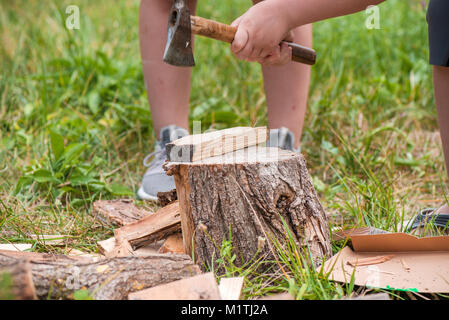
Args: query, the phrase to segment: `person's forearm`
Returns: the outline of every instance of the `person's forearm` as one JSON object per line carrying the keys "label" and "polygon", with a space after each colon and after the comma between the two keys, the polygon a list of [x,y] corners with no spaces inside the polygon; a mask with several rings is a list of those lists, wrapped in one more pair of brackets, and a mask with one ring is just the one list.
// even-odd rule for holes
{"label": "person's forearm", "polygon": [[364,10],[370,5],[376,5],[386,0],[265,0],[276,3],[283,12],[283,14],[287,19],[290,29],[303,25],[331,18],[350,14]]}

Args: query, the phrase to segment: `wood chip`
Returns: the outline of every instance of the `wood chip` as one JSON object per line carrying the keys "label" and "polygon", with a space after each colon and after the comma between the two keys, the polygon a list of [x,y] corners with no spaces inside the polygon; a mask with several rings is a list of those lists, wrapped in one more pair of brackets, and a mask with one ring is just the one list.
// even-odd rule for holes
{"label": "wood chip", "polygon": [[10,244],[0,244],[0,250],[18,251],[18,252],[27,250],[32,248],[32,245],[30,244],[21,244],[14,243]]}
{"label": "wood chip", "polygon": [[219,289],[222,300],[239,300],[241,296],[242,291],[244,282],[244,277],[236,277],[232,278],[223,278],[220,280]]}
{"label": "wood chip", "polygon": [[353,266],[353,267],[366,266],[370,265],[379,264],[390,260],[395,256],[393,255],[386,255],[382,256],[379,256],[361,259],[349,261],[348,260],[347,264]]}
{"label": "wood chip", "polygon": [[128,241],[132,248],[134,250],[165,238],[172,234],[177,233],[181,231],[181,220],[180,215],[179,202],[177,201],[169,205],[160,209],[156,212],[134,223],[122,227],[114,231],[115,239],[119,242]]}
{"label": "wood chip", "polygon": [[175,253],[184,254],[185,252],[183,240],[181,232],[168,237],[162,245],[159,250],[160,253]]}

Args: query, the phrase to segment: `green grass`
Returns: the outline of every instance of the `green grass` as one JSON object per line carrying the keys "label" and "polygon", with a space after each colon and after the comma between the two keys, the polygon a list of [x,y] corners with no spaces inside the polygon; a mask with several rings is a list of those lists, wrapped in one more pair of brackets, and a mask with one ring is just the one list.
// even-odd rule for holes
{"label": "green grass", "polygon": [[[81,31],[65,29],[65,8],[74,1],[4,1],[0,3],[0,209],[0,242],[33,243],[33,250],[65,252],[68,247],[94,253],[97,241],[111,237],[112,229],[91,217],[91,202],[97,199],[129,196],[136,192],[145,169],[141,164],[144,156],[152,150],[154,136],[141,67],[138,39],[138,1],[76,0],[81,12]],[[371,226],[397,231],[397,224],[427,206],[438,206],[444,202],[447,181],[437,128],[430,67],[428,63],[427,29],[422,1],[391,0],[381,6],[381,30],[366,30],[364,13],[317,23],[314,27],[314,46],[319,56],[317,65],[313,67],[311,91],[302,146],[316,188],[324,206],[331,217],[331,227]],[[202,120],[204,130],[211,126],[219,128],[241,125],[265,125],[267,121],[260,66],[235,60],[227,45],[198,37],[196,55],[198,63],[192,78],[191,120]],[[245,295],[250,298],[269,292],[289,291],[302,299],[335,299],[355,292],[354,288],[331,282],[324,276],[310,269],[294,251],[279,247],[279,256],[288,267],[288,275],[258,275],[255,270],[238,268],[222,256],[229,275],[243,274],[255,276],[246,282]],[[198,14],[229,23],[249,6],[249,1],[200,1]],[[71,236],[66,248],[52,247],[31,239],[30,234],[58,234]],[[333,244],[334,250],[339,250],[343,244]]]}

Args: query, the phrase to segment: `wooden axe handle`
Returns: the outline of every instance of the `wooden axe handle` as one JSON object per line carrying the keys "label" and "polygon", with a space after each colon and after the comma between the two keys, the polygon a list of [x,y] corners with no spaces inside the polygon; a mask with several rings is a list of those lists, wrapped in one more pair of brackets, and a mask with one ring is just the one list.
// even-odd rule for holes
{"label": "wooden axe handle", "polygon": [[[196,16],[191,16],[191,29],[193,33],[199,35],[218,40],[229,43],[233,42],[237,28],[232,26],[221,23],[211,20]],[[286,42],[288,46],[292,48],[292,61],[298,62],[310,65],[314,65],[316,61],[316,52],[312,49],[300,45],[295,43],[290,42]]]}

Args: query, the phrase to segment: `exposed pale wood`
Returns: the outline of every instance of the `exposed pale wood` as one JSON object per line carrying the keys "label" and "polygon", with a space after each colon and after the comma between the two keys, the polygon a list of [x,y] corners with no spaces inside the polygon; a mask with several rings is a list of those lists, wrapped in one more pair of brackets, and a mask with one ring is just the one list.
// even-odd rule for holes
{"label": "exposed pale wood", "polygon": [[[323,257],[332,255],[327,216],[319,201],[310,179],[303,156],[299,154],[275,148],[254,147],[223,155],[190,163],[167,163],[165,167],[168,174],[174,175],[181,209],[182,231],[186,253],[194,253],[194,259],[203,268],[219,255],[218,248],[224,239],[228,239],[231,231],[233,250],[237,257],[235,263],[239,265],[256,258],[274,260],[276,256],[272,239],[276,238],[281,244],[285,243],[286,226],[289,230],[300,252],[311,252],[311,262],[318,264]],[[308,245],[308,251],[303,249]]]}
{"label": "exposed pale wood", "polygon": [[174,162],[191,162],[212,157],[217,156],[266,142],[268,135],[268,131],[266,127],[250,128],[252,127],[238,127],[206,133],[187,136],[166,145],[168,160]]}
{"label": "exposed pale wood", "polygon": [[216,281],[213,273],[207,273],[201,275],[169,283],[152,288],[129,294],[129,300],[220,300],[220,295]]}
{"label": "exposed pale wood", "polygon": [[[0,288],[5,291],[0,290],[0,299],[28,300],[32,300],[37,299],[36,292],[33,281],[32,277],[29,263],[25,261],[20,261],[18,262],[14,262],[7,266],[0,266],[0,280],[5,279],[10,277],[12,281],[12,287],[8,288]],[[9,289],[9,292],[4,292]]]}
{"label": "exposed pale wood", "polygon": [[117,245],[128,242],[132,248],[134,250],[167,237],[172,234],[179,232],[181,229],[180,218],[179,202],[177,201],[169,205],[160,209],[156,212],[134,223],[127,225],[115,230],[114,234],[117,241]]}
{"label": "exposed pale wood", "polygon": [[115,237],[111,237],[111,238],[101,241],[97,242],[97,246],[99,253],[105,256],[108,256],[108,258],[113,251],[116,245],[116,241]]}
{"label": "exposed pale wood", "polygon": [[82,257],[92,259],[92,261],[94,261],[99,260],[103,258],[101,255],[97,254],[88,253],[81,251],[77,249],[69,248],[67,251],[68,256]]}
{"label": "exposed pale wood", "polygon": [[346,300],[391,300],[389,294],[385,293],[377,293],[375,294],[371,294],[363,295],[351,298],[343,299]]}
{"label": "exposed pale wood", "polygon": [[158,203],[161,207],[164,207],[173,202],[177,200],[177,194],[176,189],[173,189],[173,190],[166,192],[159,192],[157,193]]}
{"label": "exposed pale wood", "polygon": [[[110,258],[116,256],[117,256],[116,249],[116,241],[115,237],[113,237],[103,241],[97,242],[97,246],[101,254],[105,256]],[[156,242],[132,251],[129,255],[135,256],[139,257],[146,256],[157,253],[162,244],[160,242]],[[179,253],[185,253],[183,252],[176,252]]]}
{"label": "exposed pale wood", "polygon": [[286,292],[287,293],[273,294],[275,295],[265,296],[256,300],[295,300],[295,299],[290,293]]}
{"label": "exposed pale wood", "polygon": [[[87,289],[95,299],[126,299],[129,293],[199,274],[200,270],[191,260],[188,256],[172,254],[168,255],[157,254],[145,257],[129,257],[109,259],[93,262],[86,262],[70,261],[70,257],[62,257],[58,259],[49,261],[44,254],[39,258],[29,261],[33,280],[38,298],[45,299],[50,295],[51,299],[70,298],[74,292],[83,288]],[[13,255],[0,253],[0,267],[8,266],[14,263],[26,261],[25,259],[19,259]],[[35,253],[35,257],[40,255]]]}
{"label": "exposed pale wood", "polygon": [[119,200],[100,200],[93,203],[93,215],[101,221],[106,224],[111,224],[119,227],[133,223],[139,220],[152,214],[150,211],[140,208],[135,205],[132,199],[121,199]]}
{"label": "exposed pale wood", "polygon": [[162,245],[159,250],[160,253],[174,253],[185,254],[182,235],[181,233],[180,233],[169,236]]}
{"label": "exposed pale wood", "polygon": [[32,245],[30,244],[22,244],[12,243],[10,244],[0,244],[0,250],[20,251],[24,251],[32,248]]}
{"label": "exposed pale wood", "polygon": [[236,277],[232,278],[223,278],[220,280],[219,289],[222,300],[239,300],[241,296],[242,291],[244,282],[244,277]]}

